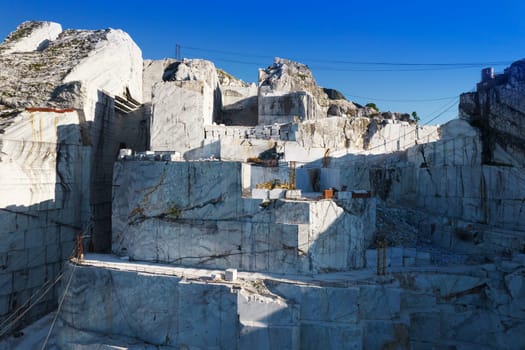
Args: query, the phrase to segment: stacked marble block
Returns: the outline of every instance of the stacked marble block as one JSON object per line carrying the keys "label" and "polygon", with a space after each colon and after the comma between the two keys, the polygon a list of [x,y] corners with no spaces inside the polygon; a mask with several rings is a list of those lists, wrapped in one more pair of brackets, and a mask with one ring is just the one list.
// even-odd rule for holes
{"label": "stacked marble block", "polygon": [[267,205],[262,205],[262,199],[242,198],[242,164],[237,162],[177,162],[127,161],[117,163],[115,170],[113,213],[113,253],[135,259],[219,268],[237,268],[242,270],[305,273],[328,270],[349,270],[364,267],[364,255],[366,244],[370,241],[375,225],[375,203],[373,199],[350,199],[339,202],[329,200],[307,201],[282,198],[284,191]]}

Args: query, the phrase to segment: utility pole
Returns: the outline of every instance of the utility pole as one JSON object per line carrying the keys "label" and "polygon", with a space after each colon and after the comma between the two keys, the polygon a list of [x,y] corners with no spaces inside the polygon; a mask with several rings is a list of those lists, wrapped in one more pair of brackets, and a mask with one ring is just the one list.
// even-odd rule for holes
{"label": "utility pole", "polygon": [[377,275],[386,275],[386,252],[387,244],[386,240],[378,240],[377,243]]}
{"label": "utility pole", "polygon": [[180,51],[181,47],[180,44],[176,44],[176,59],[180,61],[181,59],[180,55]]}
{"label": "utility pole", "polygon": [[289,164],[289,184],[291,188],[290,189],[296,190],[296,161],[290,161]]}

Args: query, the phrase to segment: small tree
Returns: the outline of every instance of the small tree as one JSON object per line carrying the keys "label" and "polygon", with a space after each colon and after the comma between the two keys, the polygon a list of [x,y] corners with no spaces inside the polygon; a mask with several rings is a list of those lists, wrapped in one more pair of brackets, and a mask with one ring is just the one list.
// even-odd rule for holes
{"label": "small tree", "polygon": [[375,103],[368,103],[364,106],[372,108],[378,112],[379,112],[379,110]]}
{"label": "small tree", "polygon": [[411,115],[412,115],[413,120],[417,123],[420,121],[420,117],[418,115],[416,111],[413,111]]}

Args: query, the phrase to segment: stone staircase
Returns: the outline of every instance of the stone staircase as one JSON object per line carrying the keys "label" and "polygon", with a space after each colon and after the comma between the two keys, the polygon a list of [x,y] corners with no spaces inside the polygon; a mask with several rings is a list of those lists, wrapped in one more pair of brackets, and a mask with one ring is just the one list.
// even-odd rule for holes
{"label": "stone staircase", "polygon": [[114,96],[114,106],[116,111],[126,114],[133,112],[140,108],[142,105],[128,94],[127,95],[126,97]]}

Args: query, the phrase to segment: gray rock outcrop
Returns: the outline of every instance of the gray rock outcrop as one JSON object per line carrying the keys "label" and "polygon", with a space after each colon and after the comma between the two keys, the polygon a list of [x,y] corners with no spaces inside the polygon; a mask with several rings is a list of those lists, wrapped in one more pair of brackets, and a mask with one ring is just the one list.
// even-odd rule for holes
{"label": "gray rock outcrop", "polygon": [[[47,44],[39,50],[33,45],[18,45],[19,41],[25,42],[47,27],[46,34],[53,27],[53,35],[47,35],[52,39],[60,26],[56,24],[38,22],[32,25],[25,23],[9,36],[1,46],[7,49],[0,57],[0,64],[3,68],[0,73],[0,104],[14,108],[32,107],[83,108],[88,118],[94,114],[97,98],[97,88],[103,88],[107,94],[124,96],[126,88],[135,99],[142,99],[142,64],[141,51],[126,33],[113,29],[93,31],[79,30],[69,30],[61,31],[54,40],[47,39]],[[43,37],[39,36],[35,42]],[[8,53],[15,48],[14,52]]]}
{"label": "gray rock outcrop", "polygon": [[327,107],[328,103],[328,96],[322,88],[318,86],[309,67],[304,64],[281,58],[275,58],[274,63],[266,69],[259,69],[259,87],[267,87],[271,90],[278,92],[290,92],[305,91],[311,94],[316,100],[321,107]]}
{"label": "gray rock outcrop", "polygon": [[51,22],[27,21],[18,26],[16,30],[8,35],[8,36],[0,46],[0,54],[9,54],[15,52],[19,52],[42,51],[48,46],[50,42],[55,40],[62,31],[61,25],[57,23]]}
{"label": "gray rock outcrop", "polygon": [[328,97],[321,87],[318,86],[309,68],[303,64],[285,59],[280,58],[276,58],[273,64],[269,68],[259,70],[259,124],[267,124],[292,122],[296,121],[313,120],[326,117],[326,113],[328,108]]}
{"label": "gray rock outcrop", "polygon": [[459,108],[461,117],[477,127],[481,132],[483,147],[483,160],[484,164],[525,166],[525,117],[525,103],[523,97],[525,90],[525,60],[516,61],[502,73],[484,78],[477,86],[477,91],[462,94]]}

